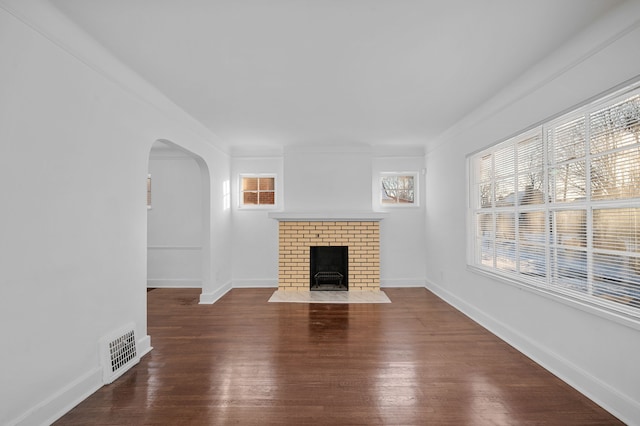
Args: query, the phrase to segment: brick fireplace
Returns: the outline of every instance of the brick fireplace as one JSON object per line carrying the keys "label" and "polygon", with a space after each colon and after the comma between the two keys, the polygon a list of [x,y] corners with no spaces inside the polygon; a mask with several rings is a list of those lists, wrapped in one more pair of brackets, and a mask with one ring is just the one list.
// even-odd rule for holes
{"label": "brick fireplace", "polygon": [[273,214],[269,216],[279,220],[279,264],[278,289],[285,291],[310,291],[313,280],[310,267],[310,259],[311,247],[331,247],[336,246],[347,247],[348,268],[348,277],[344,277],[350,291],[380,291],[380,224],[381,216],[368,214],[319,218],[312,215],[305,216],[281,214]]}

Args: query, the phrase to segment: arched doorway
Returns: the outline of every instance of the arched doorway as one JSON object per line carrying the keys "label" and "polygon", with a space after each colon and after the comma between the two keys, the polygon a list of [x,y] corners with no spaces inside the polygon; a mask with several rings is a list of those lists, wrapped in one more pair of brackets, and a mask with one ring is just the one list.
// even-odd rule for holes
{"label": "arched doorway", "polygon": [[207,288],[211,278],[210,233],[210,173],[203,158],[169,141],[159,140],[152,145],[149,155],[148,174],[147,257],[147,288]]}

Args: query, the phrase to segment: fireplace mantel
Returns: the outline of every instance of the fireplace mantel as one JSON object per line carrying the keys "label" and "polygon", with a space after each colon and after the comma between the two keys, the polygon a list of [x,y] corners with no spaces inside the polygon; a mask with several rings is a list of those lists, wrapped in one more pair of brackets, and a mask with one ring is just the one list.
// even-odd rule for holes
{"label": "fireplace mantel", "polygon": [[366,211],[362,212],[356,211],[347,211],[343,212],[339,211],[325,212],[317,212],[311,211],[305,212],[301,211],[293,212],[284,212],[272,212],[268,213],[268,217],[280,221],[328,221],[332,222],[339,221],[354,221],[359,222],[363,221],[376,222],[380,221],[387,216],[387,212],[380,212]]}

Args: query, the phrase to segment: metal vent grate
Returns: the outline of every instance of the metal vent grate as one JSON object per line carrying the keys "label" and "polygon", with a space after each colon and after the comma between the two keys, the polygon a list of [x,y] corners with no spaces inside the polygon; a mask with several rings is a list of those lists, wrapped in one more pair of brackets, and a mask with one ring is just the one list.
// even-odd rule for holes
{"label": "metal vent grate", "polygon": [[124,335],[109,343],[109,348],[112,370],[112,371],[116,371],[122,367],[128,362],[136,357],[137,353],[135,343],[134,331],[132,330]]}
{"label": "metal vent grate", "polygon": [[137,350],[135,334],[135,326],[132,324],[101,339],[101,350],[103,370],[103,382],[107,384],[112,382],[134,365],[139,362],[139,356]]}

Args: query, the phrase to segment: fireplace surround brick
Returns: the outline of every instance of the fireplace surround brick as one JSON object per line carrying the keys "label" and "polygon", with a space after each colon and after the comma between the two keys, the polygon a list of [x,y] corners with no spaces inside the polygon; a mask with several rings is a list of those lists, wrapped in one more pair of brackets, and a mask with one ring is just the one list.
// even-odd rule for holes
{"label": "fireplace surround brick", "polygon": [[378,291],[380,287],[380,265],[379,248],[380,244],[379,221],[280,221],[279,226],[279,268],[278,289],[286,291],[309,291],[310,285],[310,246],[348,246],[348,257],[349,261],[348,272],[349,290],[359,290]]}

